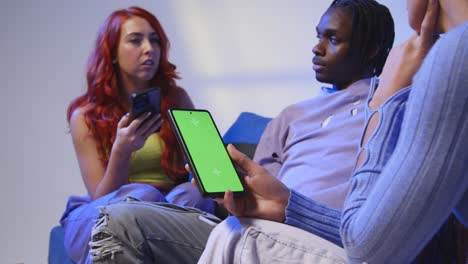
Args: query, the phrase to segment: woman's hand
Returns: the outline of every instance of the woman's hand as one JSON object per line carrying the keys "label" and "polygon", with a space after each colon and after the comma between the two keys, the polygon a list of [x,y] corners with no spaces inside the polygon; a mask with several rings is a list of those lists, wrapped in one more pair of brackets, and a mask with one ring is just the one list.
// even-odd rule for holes
{"label": "woman's hand", "polygon": [[159,130],[163,122],[160,114],[152,115],[149,113],[145,113],[135,119],[132,122],[129,114],[124,115],[118,123],[117,128],[116,138],[113,146],[113,150],[120,151],[126,153],[131,153],[143,147],[148,137],[158,130]]}
{"label": "woman's hand", "polygon": [[410,85],[413,77],[420,67],[424,59],[437,39],[436,25],[438,17],[439,4],[437,0],[430,0],[421,26],[421,32],[415,34],[407,41],[395,47],[391,50],[383,69],[379,82],[378,88],[369,104],[371,109],[375,109],[381,105],[386,100],[401,89]]}

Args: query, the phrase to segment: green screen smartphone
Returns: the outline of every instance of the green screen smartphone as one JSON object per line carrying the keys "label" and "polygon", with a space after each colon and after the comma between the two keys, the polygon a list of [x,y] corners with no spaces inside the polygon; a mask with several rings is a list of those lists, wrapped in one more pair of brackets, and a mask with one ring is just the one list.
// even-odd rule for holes
{"label": "green screen smartphone", "polygon": [[190,166],[192,173],[196,180],[199,190],[203,197],[209,197],[214,198],[223,196],[226,190],[230,190],[235,194],[244,192],[244,188],[227,151],[217,128],[211,115],[207,110],[181,109],[169,109],[168,112],[169,119],[178,141]]}

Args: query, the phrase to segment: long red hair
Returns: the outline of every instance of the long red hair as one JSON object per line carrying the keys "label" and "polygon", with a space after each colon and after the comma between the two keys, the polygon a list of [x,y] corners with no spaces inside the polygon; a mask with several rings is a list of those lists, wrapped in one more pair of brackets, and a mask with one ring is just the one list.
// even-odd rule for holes
{"label": "long red hair", "polygon": [[175,98],[171,98],[168,91],[176,87],[175,80],[179,78],[174,65],[168,61],[169,40],[157,18],[149,12],[139,7],[131,7],[113,12],[105,21],[99,30],[94,49],[89,58],[87,66],[87,91],[70,103],[67,112],[67,119],[69,123],[73,111],[78,108],[83,108],[85,121],[92,135],[98,143],[96,147],[103,165],[107,167],[112,146],[115,140],[117,124],[127,110],[123,103],[122,92],[119,86],[117,67],[112,61],[116,57],[121,31],[122,24],[131,17],[140,17],[146,20],[156,32],[160,40],[159,44],[161,52],[158,71],[150,82],[150,86],[160,86],[162,96],[161,113],[165,121],[162,126],[159,135],[166,144],[161,159],[161,164],[168,177],[177,182],[183,179],[187,174],[183,167],[183,158],[170,125],[167,120],[166,115],[167,110],[172,107],[179,107]]}

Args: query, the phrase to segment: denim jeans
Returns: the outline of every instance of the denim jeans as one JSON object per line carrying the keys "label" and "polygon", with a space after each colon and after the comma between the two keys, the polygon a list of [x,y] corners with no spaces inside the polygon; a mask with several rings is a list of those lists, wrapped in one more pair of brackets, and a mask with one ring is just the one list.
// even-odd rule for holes
{"label": "denim jeans", "polygon": [[220,224],[217,218],[194,208],[182,207],[165,203],[154,203],[128,200],[123,202],[103,207],[92,233],[90,260],[96,263],[223,263],[348,263],[344,249],[328,241],[303,230],[284,224],[258,219],[229,217]]}
{"label": "denim jeans", "polygon": [[328,241],[313,234],[292,226],[275,222],[260,219],[229,217],[220,224],[212,231],[202,256],[198,263],[286,263],[290,264],[295,263],[333,264],[342,263],[348,263],[344,249]]}
{"label": "denim jeans", "polygon": [[94,200],[87,196],[71,196],[68,201],[66,209],[60,222],[64,229],[64,241],[65,247],[70,258],[77,263],[85,263],[89,257],[88,254],[92,228],[100,212],[99,208],[124,201],[128,197],[133,197],[141,201],[156,202],[167,202],[185,206],[193,206],[209,212],[214,212],[214,202],[211,200],[203,199],[196,188],[191,183],[187,182],[177,186],[167,194],[163,194],[157,189],[149,185],[137,183],[125,185],[113,192]]}
{"label": "denim jeans", "polygon": [[91,246],[89,259],[94,263],[196,263],[204,248],[209,235],[214,227],[220,220],[212,215],[191,207],[181,207],[173,204],[136,201],[129,200],[103,207],[92,232]]}

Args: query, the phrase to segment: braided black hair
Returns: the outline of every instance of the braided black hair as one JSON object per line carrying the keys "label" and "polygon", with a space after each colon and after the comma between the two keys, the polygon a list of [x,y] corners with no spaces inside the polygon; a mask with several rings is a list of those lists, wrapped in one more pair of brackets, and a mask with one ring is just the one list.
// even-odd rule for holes
{"label": "braided black hair", "polygon": [[384,64],[392,47],[394,39],[394,21],[387,7],[374,0],[334,0],[329,8],[337,8],[348,13],[352,16],[352,27],[351,50],[355,51],[355,56],[360,59],[362,65],[369,65],[376,76],[381,74]]}

